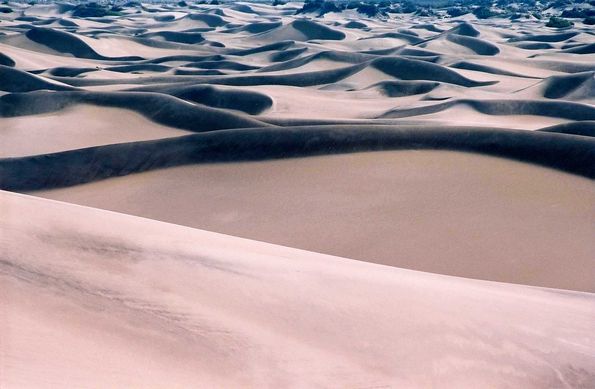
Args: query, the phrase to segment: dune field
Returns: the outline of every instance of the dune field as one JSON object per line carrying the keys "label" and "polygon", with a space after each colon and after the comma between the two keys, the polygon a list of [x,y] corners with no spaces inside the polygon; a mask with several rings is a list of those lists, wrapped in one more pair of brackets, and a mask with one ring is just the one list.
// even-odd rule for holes
{"label": "dune field", "polygon": [[0,388],[241,388],[595,388],[595,39],[593,2],[496,2],[486,8],[475,3],[335,2],[310,2],[32,3],[4,2],[0,7]]}

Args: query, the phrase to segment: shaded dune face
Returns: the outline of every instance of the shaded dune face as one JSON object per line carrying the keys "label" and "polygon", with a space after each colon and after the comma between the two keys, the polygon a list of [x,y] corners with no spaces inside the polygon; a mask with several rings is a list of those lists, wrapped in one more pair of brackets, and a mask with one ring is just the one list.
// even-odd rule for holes
{"label": "shaded dune face", "polygon": [[357,10],[301,12],[302,3],[129,4],[116,8],[82,4],[9,4],[13,12],[0,13],[0,387],[127,387],[436,387],[447,382],[453,387],[595,388],[595,301],[593,221],[595,217],[595,47],[591,28],[578,19],[567,29],[545,28],[542,20],[477,19],[471,13],[457,18],[388,13],[386,17],[363,17]]}

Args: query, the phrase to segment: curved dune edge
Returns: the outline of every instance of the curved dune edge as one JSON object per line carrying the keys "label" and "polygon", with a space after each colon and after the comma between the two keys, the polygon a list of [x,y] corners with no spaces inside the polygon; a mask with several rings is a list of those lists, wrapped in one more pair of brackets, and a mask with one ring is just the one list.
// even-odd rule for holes
{"label": "curved dune edge", "polygon": [[0,53],[0,65],[11,67],[14,67],[16,64],[14,60],[8,56],[2,53]]}
{"label": "curved dune edge", "polygon": [[405,270],[292,249],[114,213],[0,191],[3,214],[0,225],[4,232],[0,268],[0,290],[5,298],[0,322],[2,381],[7,387],[46,386],[54,382],[75,387],[92,382],[98,386],[186,387],[190,386],[253,387],[288,385],[319,387],[359,385],[423,387],[446,381],[460,387],[482,385],[525,387],[556,387],[593,382],[595,361],[595,296],[591,294],[470,280]]}
{"label": "curved dune edge", "polygon": [[[104,85],[112,85],[120,83],[131,84],[136,84],[191,81],[197,83],[243,86],[266,85],[283,85],[307,87],[328,84],[337,82],[370,68],[379,70],[388,76],[403,80],[421,80],[436,81],[468,87],[490,86],[499,82],[497,81],[475,81],[461,75],[447,67],[422,60],[399,57],[376,58],[362,62],[361,55],[340,55],[336,54],[317,55],[303,59],[293,60],[299,66],[319,58],[332,58],[344,60],[350,62],[361,62],[355,64],[334,69],[286,74],[262,74],[262,73],[213,77],[190,77],[186,79],[179,76],[147,77],[140,79],[86,79],[54,76],[50,78],[75,87],[83,87]],[[278,65],[273,65],[272,70],[290,68],[294,65],[285,63]]]}
{"label": "curved dune edge", "polygon": [[0,64],[0,91],[9,92],[26,92],[45,89],[46,90],[66,91],[77,89],[65,84],[52,80],[48,80],[42,77],[11,67]]}
{"label": "curved dune edge", "polygon": [[[185,130],[196,132],[235,128],[242,128],[265,127],[270,125],[248,116],[202,105],[196,105],[176,97],[160,93],[144,92],[89,92],[85,91],[67,92],[58,92],[36,91],[28,93],[16,93],[0,96],[0,117],[12,117],[53,112],[59,111],[73,105],[82,104],[89,104],[126,109],[134,111],[157,123]],[[185,92],[192,96],[192,90],[178,90],[183,97]],[[232,96],[237,97],[238,93],[230,92]],[[240,106],[241,102],[236,102],[234,106]],[[211,95],[218,92],[212,89]],[[203,99],[209,99],[207,94]]]}
{"label": "curved dune edge", "polygon": [[489,115],[535,115],[547,117],[563,118],[571,120],[584,121],[595,120],[595,107],[591,105],[587,104],[564,101],[524,100],[514,100],[510,99],[502,100],[486,100],[464,99],[456,99],[431,105],[412,108],[400,108],[394,109],[380,116],[379,118],[401,118],[432,114],[448,110],[459,105],[467,105],[479,112]]}
{"label": "curved dune edge", "polygon": [[0,126],[3,130],[0,145],[0,158],[15,157],[30,155],[38,155],[82,148],[129,142],[168,138],[191,134],[192,132],[161,125],[131,110],[87,104],[80,104],[56,112],[22,117],[0,118]]}
{"label": "curved dune edge", "polygon": [[95,50],[75,35],[70,33],[50,28],[40,27],[34,27],[25,34],[27,38],[39,44],[44,45],[54,50],[63,54],[69,54],[76,57],[99,60],[132,61],[142,60],[145,59],[137,56],[109,57],[98,54]]}
{"label": "curved dune edge", "polygon": [[574,97],[589,97],[593,96],[595,88],[595,71],[587,72],[575,73],[571,75],[559,76],[552,76],[542,82],[543,86],[543,93],[544,97],[552,99]]}
{"label": "curved dune edge", "polygon": [[117,144],[28,157],[0,159],[0,189],[22,191],[54,188],[68,186],[155,169],[197,163],[250,161],[366,151],[408,149],[432,149],[465,151],[510,158],[533,163],[588,177],[595,178],[595,140],[589,137],[543,132],[463,127],[383,126],[335,126],[290,127],[279,129],[264,128],[218,131],[161,140]]}
{"label": "curved dune edge", "polygon": [[595,121],[583,121],[581,122],[574,122],[557,125],[552,126],[540,129],[539,131],[548,132],[577,135],[595,137]]}
{"label": "curved dune edge", "polygon": [[167,85],[140,87],[126,91],[152,92],[165,94],[186,100],[216,108],[224,108],[238,110],[253,115],[261,114],[273,105],[273,99],[266,94],[234,88],[229,88],[223,89],[219,87],[211,85]]}
{"label": "curved dune edge", "polygon": [[[91,92],[67,87],[55,92],[49,92],[45,90],[32,90],[27,93],[16,93],[0,96],[0,117],[14,117],[59,111],[73,105],[82,104],[90,104],[115,107],[135,111],[152,119],[172,126],[192,128],[196,131],[215,129],[266,126],[257,119],[232,112],[217,109],[217,108],[237,110],[254,115],[264,112],[273,105],[273,100],[266,94],[234,88],[224,88],[207,84],[173,84],[138,87],[116,92]],[[20,78],[16,78],[16,86],[25,87]],[[180,119],[183,117],[191,117],[192,121]],[[193,102],[201,105],[190,105],[186,102]],[[211,117],[218,117],[217,121],[213,121]]]}
{"label": "curved dune edge", "polygon": [[517,73],[508,71],[494,67],[480,64],[468,61],[459,61],[449,66],[452,68],[471,70],[490,74],[503,75],[514,77],[530,78],[535,79],[540,79],[540,77],[522,74]]}
{"label": "curved dune edge", "polygon": [[500,49],[495,45],[489,42],[469,36],[454,34],[448,34],[445,38],[449,41],[467,48],[475,53],[479,55],[488,56],[492,56],[496,55],[500,53]]}

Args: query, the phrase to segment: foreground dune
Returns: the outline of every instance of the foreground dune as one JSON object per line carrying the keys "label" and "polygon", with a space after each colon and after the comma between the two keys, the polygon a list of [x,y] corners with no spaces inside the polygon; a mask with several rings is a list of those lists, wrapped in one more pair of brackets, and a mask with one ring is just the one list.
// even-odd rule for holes
{"label": "foreground dune", "polygon": [[2,192],[0,288],[4,301],[0,309],[2,387],[191,387],[202,386],[233,387],[434,387],[445,382],[454,387],[520,387],[529,388],[592,387],[595,382],[595,298],[590,294],[462,279],[398,269],[256,242],[119,214]]}

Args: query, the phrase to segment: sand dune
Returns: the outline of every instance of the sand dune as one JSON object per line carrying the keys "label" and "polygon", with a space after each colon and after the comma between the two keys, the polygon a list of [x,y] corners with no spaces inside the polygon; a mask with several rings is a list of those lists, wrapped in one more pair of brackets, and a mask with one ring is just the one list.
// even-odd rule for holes
{"label": "sand dune", "polygon": [[141,37],[152,38],[161,38],[165,40],[165,41],[192,44],[199,43],[205,40],[201,33],[189,32],[165,31],[159,31],[161,32],[148,33],[141,35]]}
{"label": "sand dune", "polygon": [[[595,386],[595,299],[593,225],[595,205],[595,49],[588,2],[518,3],[425,4],[404,2],[207,2],[117,3],[7,3],[0,5],[0,188],[39,197],[0,192],[0,387],[317,387],[590,388]],[[179,224],[183,227],[45,200],[39,196]],[[560,16],[573,22],[565,27],[550,16]],[[242,240],[238,237],[292,247]]]}
{"label": "sand dune", "polygon": [[86,104],[81,104],[58,111],[22,117],[8,117],[0,118],[0,126],[2,133],[0,148],[0,158],[17,157],[45,154],[88,147],[154,139],[168,138],[190,134],[191,132],[160,125],[147,119],[136,112],[119,108],[102,107]]}
{"label": "sand dune", "polygon": [[581,54],[594,54],[595,52],[595,44],[591,43],[592,44],[582,44],[575,47],[573,47],[562,50],[562,52],[566,53]]}
{"label": "sand dune", "polygon": [[595,301],[590,294],[475,281],[403,270],[292,249],[4,192],[0,194],[4,216],[0,221],[3,233],[0,289],[9,302],[1,306],[0,328],[3,387],[92,386],[185,387],[189,386],[250,387],[294,386],[335,387],[358,385],[430,387],[438,382],[448,382],[459,387],[473,387],[487,382],[496,387],[589,387],[592,382]]}
{"label": "sand dune", "polygon": [[503,75],[515,77],[532,78],[540,78],[530,75],[526,75],[513,72],[502,69],[501,68],[484,65],[467,61],[461,61],[455,63],[449,66],[455,68],[483,72],[490,74]]}
{"label": "sand dune", "polygon": [[383,117],[394,118],[426,115],[443,111],[459,105],[467,105],[482,113],[490,115],[531,115],[560,118],[580,121],[585,120],[595,120],[595,108],[591,105],[559,101],[554,102],[550,101],[530,100],[477,100],[465,99],[463,100],[452,100],[448,102],[440,103],[427,106],[408,109],[396,109],[386,113]]}
{"label": "sand dune", "polygon": [[14,60],[9,57],[8,55],[1,53],[0,54],[0,65],[14,67],[15,65],[16,64]]}
{"label": "sand dune", "polygon": [[582,73],[577,73],[566,76],[553,76],[543,81],[543,96],[552,99],[560,98],[571,99],[595,99],[595,72],[586,72]]}
{"label": "sand dune", "polygon": [[390,97],[398,97],[428,93],[440,85],[438,82],[425,81],[409,81],[385,81],[372,85],[371,88],[378,88],[384,94]]}
{"label": "sand dune", "polygon": [[266,32],[255,38],[261,41],[268,41],[273,40],[275,41],[284,40],[303,41],[319,39],[320,40],[340,40],[345,39],[345,34],[328,27],[309,20],[297,19],[288,24]]}
{"label": "sand dune", "polygon": [[73,90],[76,89],[65,84],[37,76],[8,66],[0,65],[0,91],[9,92],[26,92],[40,90]]}
{"label": "sand dune", "polygon": [[217,108],[224,108],[242,111],[254,115],[261,113],[269,108],[273,105],[273,100],[266,94],[238,89],[217,87],[209,85],[201,85],[179,86],[163,85],[161,86],[137,88],[138,91],[146,91],[162,93],[177,97],[186,100]]}
{"label": "sand dune", "polygon": [[[522,163],[470,154],[432,151],[398,151],[354,154],[278,161],[188,166],[156,171],[59,190],[35,192],[42,196],[274,243],[395,266],[451,275],[579,290],[594,291],[595,280],[592,273],[583,270],[593,267],[592,219],[595,215],[592,201],[595,191],[589,180]],[[572,267],[565,259],[572,256]]]}
{"label": "sand dune", "polygon": [[[36,27],[29,30],[25,35],[26,37],[35,42],[46,46],[58,52],[72,55],[79,58],[96,59],[112,59],[99,54],[92,48],[75,36],[65,32],[48,28],[42,28]],[[128,60],[143,59],[138,57],[118,57],[113,60]]]}
{"label": "sand dune", "polygon": [[575,122],[543,128],[539,131],[554,132],[572,134],[586,136],[595,137],[595,121],[584,121],[582,122]]}
{"label": "sand dune", "polygon": [[[353,152],[416,149],[464,151],[518,160],[593,178],[592,122],[595,118],[590,35],[579,25],[568,30],[544,32],[535,21],[505,24],[492,18],[483,22],[472,17],[433,20],[412,16],[386,19],[354,18],[354,13],[331,13],[323,17],[294,13],[301,7],[293,4],[281,7],[254,4],[173,6],[169,5],[137,6],[133,4],[123,7],[121,16],[76,17],[74,5],[23,7],[24,13],[6,17],[0,39],[2,90],[7,93],[0,97],[0,123],[14,130],[0,133],[4,146],[0,181],[4,189],[27,190],[61,187],[174,166],[222,162],[234,163]],[[82,117],[82,112],[113,113],[113,122],[129,117],[133,126],[103,129]],[[88,131],[74,134],[75,125],[61,130],[51,122],[63,115],[89,125]],[[44,140],[31,147],[24,141],[33,134]],[[206,135],[179,136],[190,132],[213,132]],[[49,121],[46,130],[38,125],[43,118]],[[21,129],[33,124],[29,134]],[[525,45],[549,45],[541,48]],[[541,130],[534,133],[517,130]]]}
{"label": "sand dune", "polygon": [[139,92],[118,93],[100,92],[53,92],[38,91],[27,94],[11,94],[0,97],[0,116],[9,117],[54,112],[76,104],[89,104],[128,109],[139,113],[160,124],[194,132],[208,131],[212,130],[230,128],[265,127],[267,124],[251,118],[204,106],[194,105],[175,97],[159,93]]}
{"label": "sand dune", "polygon": [[[327,154],[406,149],[431,149],[475,152],[527,161],[595,179],[595,167],[591,162],[595,155],[595,138],[550,132],[534,132],[497,129],[449,128],[434,129],[421,126],[384,126],[338,125],[324,126],[246,129],[210,132],[155,141],[137,142],[95,147],[52,154],[5,159],[0,159],[0,188],[7,190],[33,190],[69,186],[149,170],[196,163],[235,162],[311,156]],[[572,160],[564,157],[569,154],[573,155]]]}

